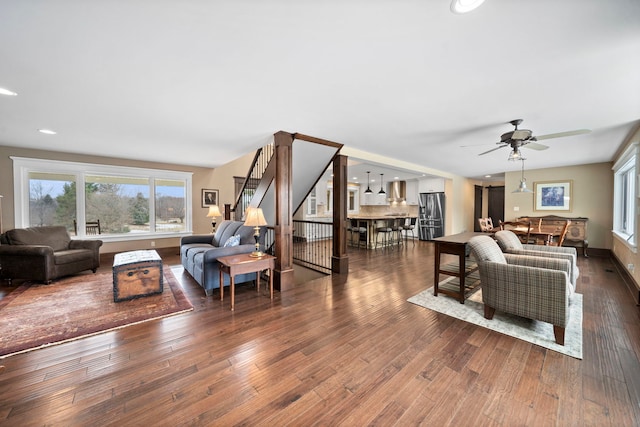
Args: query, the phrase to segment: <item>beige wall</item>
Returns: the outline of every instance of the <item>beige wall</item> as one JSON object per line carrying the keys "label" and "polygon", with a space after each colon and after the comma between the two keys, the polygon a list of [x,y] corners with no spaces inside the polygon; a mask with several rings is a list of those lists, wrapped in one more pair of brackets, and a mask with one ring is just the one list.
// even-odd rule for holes
{"label": "beige wall", "polygon": [[571,217],[588,217],[588,235],[589,247],[607,249],[611,249],[612,245],[611,231],[613,226],[613,175],[611,162],[585,165],[557,168],[527,170],[525,165],[525,175],[528,189],[535,190],[535,182],[572,180],[572,196],[573,204],[571,212],[535,211],[534,206],[534,193],[511,193],[519,185],[522,172],[506,172],[505,177],[505,221],[521,216],[557,215]]}
{"label": "beige wall", "polygon": [[[208,208],[203,208],[201,202],[201,188],[219,189],[221,203],[232,203],[234,188],[233,175],[245,176],[253,156],[252,153],[224,166],[214,169],[191,166],[149,162],[115,158],[28,149],[16,147],[0,146],[0,193],[3,197],[2,206],[3,228],[6,230],[14,227],[13,178],[13,163],[9,156],[101,164],[192,172],[192,194],[193,230],[194,234],[211,233],[211,222],[206,216]],[[107,253],[150,248],[153,240],[156,248],[173,247],[179,246],[179,237],[172,238],[141,240],[121,242],[106,242],[101,249],[101,253]]]}

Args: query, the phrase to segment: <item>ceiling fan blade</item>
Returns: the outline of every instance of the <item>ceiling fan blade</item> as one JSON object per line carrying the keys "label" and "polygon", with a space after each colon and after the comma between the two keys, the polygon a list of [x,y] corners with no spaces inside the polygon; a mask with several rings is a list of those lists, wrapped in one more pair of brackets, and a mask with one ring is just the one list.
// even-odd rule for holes
{"label": "ceiling fan blade", "polygon": [[565,137],[584,134],[590,133],[593,132],[589,129],[578,129],[580,130],[576,130],[544,135],[534,137],[538,140],[543,140],[547,139]]}
{"label": "ceiling fan blade", "polygon": [[480,144],[475,144],[461,145],[458,147],[463,148],[473,147],[484,146],[495,145],[495,143],[478,143]]}
{"label": "ceiling fan blade", "polygon": [[479,154],[479,156],[490,153],[491,152],[495,151],[504,147],[509,146],[507,145],[503,145],[498,147],[487,151]]}
{"label": "ceiling fan blade", "polygon": [[532,142],[528,143],[521,146],[523,147],[539,151],[548,149],[549,147],[545,145],[536,143],[537,142]]}

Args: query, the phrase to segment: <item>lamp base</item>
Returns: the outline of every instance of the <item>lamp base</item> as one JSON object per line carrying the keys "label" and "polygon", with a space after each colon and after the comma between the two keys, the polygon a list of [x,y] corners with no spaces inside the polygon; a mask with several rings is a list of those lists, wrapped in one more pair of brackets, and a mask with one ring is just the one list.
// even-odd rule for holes
{"label": "lamp base", "polygon": [[251,253],[250,252],[249,256],[255,258],[259,258],[264,256],[266,254],[260,251],[255,251]]}

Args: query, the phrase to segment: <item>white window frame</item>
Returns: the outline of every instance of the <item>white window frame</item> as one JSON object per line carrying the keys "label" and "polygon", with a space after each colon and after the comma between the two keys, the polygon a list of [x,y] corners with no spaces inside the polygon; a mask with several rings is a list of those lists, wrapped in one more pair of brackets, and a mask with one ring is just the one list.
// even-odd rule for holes
{"label": "white window frame", "polygon": [[[104,234],[97,236],[85,236],[84,227],[78,227],[78,235],[71,237],[84,238],[98,238],[106,242],[142,240],[157,238],[179,237],[192,234],[192,172],[187,172],[85,163],[27,158],[11,156],[13,163],[14,187],[14,215],[16,228],[23,228],[29,226],[29,176],[31,172],[73,175],[76,180],[76,190],[77,218],[78,224],[84,224],[85,218],[85,176],[92,175],[118,176],[148,178],[150,183],[150,229],[149,233],[121,234]],[[155,179],[185,181],[185,201],[186,205],[185,230],[178,232],[155,232]]]}
{"label": "white window frame", "polygon": [[[640,157],[638,154],[638,143],[632,143],[613,166],[614,178],[613,231],[612,229],[613,236],[624,244],[635,253],[637,249],[638,211],[638,194],[639,184],[638,177]],[[626,224],[623,220],[625,216],[628,220]],[[626,190],[624,184],[626,179],[627,185]]]}

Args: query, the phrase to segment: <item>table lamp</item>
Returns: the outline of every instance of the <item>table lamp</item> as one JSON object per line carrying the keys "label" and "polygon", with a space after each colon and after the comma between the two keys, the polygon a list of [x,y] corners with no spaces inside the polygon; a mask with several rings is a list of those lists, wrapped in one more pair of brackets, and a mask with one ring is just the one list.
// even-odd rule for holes
{"label": "table lamp", "polygon": [[217,205],[211,205],[213,206],[209,206],[209,210],[206,216],[206,217],[211,218],[212,218],[212,233],[215,233],[216,221],[216,217],[221,217],[222,215]]}
{"label": "table lamp", "polygon": [[244,224],[246,226],[254,227],[255,251],[250,254],[251,257],[261,257],[265,254],[260,251],[259,236],[260,238],[260,227],[267,225],[262,209],[260,208],[249,207],[246,211],[246,218]]}

